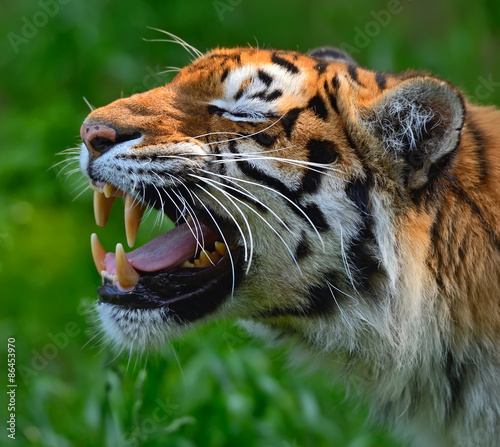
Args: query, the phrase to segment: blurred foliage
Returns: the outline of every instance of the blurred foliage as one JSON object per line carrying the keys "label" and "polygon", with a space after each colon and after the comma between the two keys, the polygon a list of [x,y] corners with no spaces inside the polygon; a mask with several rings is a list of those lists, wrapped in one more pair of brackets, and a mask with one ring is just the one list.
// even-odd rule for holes
{"label": "blurred foliage", "polygon": [[[386,71],[400,71],[409,68],[425,69],[457,84],[476,102],[500,104],[500,4],[497,0],[369,1],[348,2],[283,0],[146,1],[78,0],[23,0],[2,2],[0,55],[0,220],[1,340],[16,337],[18,374],[17,437],[15,445],[57,446],[342,446],[359,447],[396,445],[385,434],[364,424],[368,409],[354,396],[345,401],[345,389],[327,375],[305,375],[286,368],[285,350],[268,350],[229,322],[208,325],[194,330],[152,358],[113,357],[94,336],[92,315],[85,310],[95,299],[98,279],[91,260],[88,236],[94,230],[91,196],[77,172],[67,178],[52,167],[65,158],[57,152],[79,145],[79,127],[89,110],[83,98],[95,106],[159,85],[171,79],[170,74],[158,74],[168,66],[182,66],[190,62],[189,55],[178,45],[143,40],[165,38],[152,28],[156,27],[175,33],[202,51],[218,46],[253,45],[306,51],[322,44],[349,47],[360,64]],[[124,239],[123,221],[116,208],[107,228],[99,233],[106,247]],[[151,232],[158,232],[152,216],[141,231],[139,244],[151,239]],[[74,160],[67,170],[78,167]]]}

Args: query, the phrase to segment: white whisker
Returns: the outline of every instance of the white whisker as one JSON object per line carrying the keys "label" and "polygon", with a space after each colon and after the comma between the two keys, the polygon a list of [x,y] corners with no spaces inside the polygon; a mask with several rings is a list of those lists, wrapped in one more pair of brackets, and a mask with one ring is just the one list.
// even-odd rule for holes
{"label": "white whisker", "polygon": [[[271,213],[286,230],[292,233],[292,231],[286,223],[268,206],[254,195],[240,185],[238,185],[233,182],[230,182],[236,186],[232,186],[224,184],[217,182],[217,184],[225,188],[230,189],[234,191],[247,197],[261,206]],[[205,173],[209,175],[214,175],[224,179],[225,177],[224,175],[216,174],[212,174],[211,172],[201,169],[200,171]]]}
{"label": "white whisker", "polygon": [[213,215],[203,202],[194,191],[190,192],[195,196],[197,200],[205,210],[212,220],[214,224],[217,228],[220,234],[227,249],[228,254],[231,266],[232,275],[232,279],[231,298],[234,298],[235,282],[236,284],[235,273],[235,267],[230,245],[227,240],[222,230],[217,221]]}
{"label": "white whisker", "polygon": [[316,234],[322,246],[322,249],[325,250],[324,242],[318,230],[307,214],[293,201],[285,195],[279,191],[266,185],[259,183],[230,176],[225,175],[224,178],[231,180],[235,182],[240,182],[250,184],[270,191],[278,195],[284,199],[294,207],[302,214],[309,223],[313,230]]}
{"label": "white whisker", "polygon": [[198,184],[195,185],[208,195],[217,203],[221,206],[221,207],[231,219],[234,223],[238,230],[242,238],[244,249],[244,257],[245,263],[248,259],[249,251],[245,234],[236,219],[223,203],[212,194],[206,190],[207,189]]}
{"label": "white whisker", "polygon": [[203,53],[179,37],[167,31],[152,27],[147,28],[157,31],[166,35],[172,39],[143,39],[146,41],[151,42],[156,41],[160,41],[177,44],[183,47],[192,56],[196,59],[197,58],[203,56]]}
{"label": "white whisker", "polygon": [[83,99],[84,101],[91,111],[95,110],[95,107],[92,105],[90,103],[84,96]]}

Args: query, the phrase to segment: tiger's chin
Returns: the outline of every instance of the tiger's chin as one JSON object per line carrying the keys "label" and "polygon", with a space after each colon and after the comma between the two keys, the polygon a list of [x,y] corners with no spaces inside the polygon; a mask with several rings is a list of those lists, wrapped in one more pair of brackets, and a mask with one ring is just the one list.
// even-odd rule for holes
{"label": "tiger's chin", "polygon": [[[140,351],[159,348],[166,340],[178,335],[182,328],[215,312],[222,306],[227,297],[232,296],[242,269],[240,250],[236,243],[221,234],[232,233],[226,228],[212,228],[201,222],[205,216],[200,212],[200,217],[196,216],[179,225],[179,218],[175,227],[129,253],[125,253],[122,244],[117,244],[115,253],[105,251],[95,233],[91,239],[92,254],[97,268],[102,278],[102,284],[98,289],[99,299],[97,309],[102,329],[110,341],[119,348],[125,347]],[[147,203],[137,201],[116,187],[91,182],[91,187],[95,190],[94,209],[98,225],[105,226],[111,207],[104,202],[108,199],[125,196],[125,225],[129,245],[133,245],[142,215],[136,212]],[[162,203],[162,211],[169,214]]]}

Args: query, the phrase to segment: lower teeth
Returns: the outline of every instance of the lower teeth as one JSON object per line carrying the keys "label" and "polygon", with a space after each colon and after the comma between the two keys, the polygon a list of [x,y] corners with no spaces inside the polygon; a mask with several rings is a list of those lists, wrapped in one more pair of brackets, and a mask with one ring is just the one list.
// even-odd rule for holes
{"label": "lower teeth", "polygon": [[[221,253],[221,251],[225,252],[225,248],[224,244],[216,242],[216,248],[214,251],[210,252],[203,250],[200,253],[198,258],[196,258],[192,261],[186,261],[180,266],[183,268],[189,268],[206,267],[211,265],[215,265],[222,257],[224,253]],[[224,247],[224,250],[222,250],[221,246],[219,245],[219,251],[217,248],[217,243],[220,244]]]}

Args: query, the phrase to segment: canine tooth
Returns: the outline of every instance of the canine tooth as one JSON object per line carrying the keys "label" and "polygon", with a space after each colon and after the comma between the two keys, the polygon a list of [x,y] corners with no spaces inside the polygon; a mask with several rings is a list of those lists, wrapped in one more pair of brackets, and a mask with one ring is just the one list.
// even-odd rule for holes
{"label": "canine tooth", "polygon": [[129,247],[133,247],[135,243],[136,238],[142,217],[146,208],[147,207],[139,202],[135,201],[129,194],[125,194],[125,225],[127,241]]}
{"label": "canine tooth", "polygon": [[194,259],[193,262],[194,267],[201,267],[201,264],[199,259]]}
{"label": "canine tooth", "polygon": [[105,227],[110,213],[110,211],[114,201],[114,197],[106,198],[104,194],[95,190],[94,195],[94,212],[96,224],[101,227]]}
{"label": "canine tooth", "polygon": [[194,264],[188,261],[186,261],[180,266],[183,268],[190,268],[194,267]]}
{"label": "canine tooth", "polygon": [[116,247],[116,256],[115,260],[116,264],[116,273],[119,283],[124,287],[132,287],[136,285],[140,276],[130,263],[127,258],[124,250],[122,244],[118,243]]}
{"label": "canine tooth", "polygon": [[224,243],[216,241],[215,244],[215,251],[221,255],[222,257],[226,253],[227,249],[226,245]]}
{"label": "canine tooth", "polygon": [[115,188],[110,184],[106,182],[103,188],[103,192],[106,198],[110,198],[113,194]]}
{"label": "canine tooth", "polygon": [[105,271],[105,264],[104,260],[107,252],[103,247],[98,238],[97,234],[93,233],[91,236],[91,244],[92,256],[96,267],[100,275],[102,276],[102,271]]}

